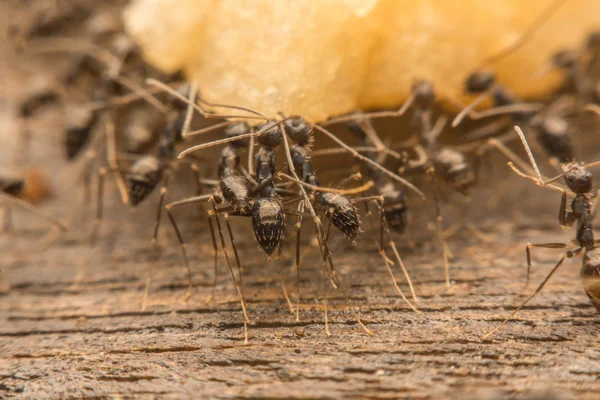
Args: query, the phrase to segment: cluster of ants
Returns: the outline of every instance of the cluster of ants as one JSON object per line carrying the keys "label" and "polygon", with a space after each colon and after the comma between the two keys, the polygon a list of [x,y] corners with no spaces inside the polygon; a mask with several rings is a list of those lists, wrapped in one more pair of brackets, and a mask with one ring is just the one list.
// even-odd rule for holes
{"label": "cluster of ants", "polygon": [[[301,229],[306,218],[314,225],[324,276],[325,330],[329,334],[327,311],[327,283],[342,291],[358,323],[368,334],[372,333],[355,312],[335,265],[329,242],[332,225],[353,242],[361,231],[360,204],[373,227],[379,219],[375,244],[398,292],[413,311],[418,312],[414,290],[393,238],[394,232],[403,233],[408,223],[407,197],[411,192],[426,201],[424,193],[402,176],[420,169],[431,177],[437,241],[441,244],[446,286],[451,284],[449,266],[450,251],[444,231],[439,195],[442,184],[466,196],[478,182],[478,160],[489,150],[496,149],[506,156],[513,171],[539,185],[563,193],[558,222],[565,228],[577,223],[575,242],[527,244],[528,283],[532,247],[567,249],[564,255],[537,289],[501,324],[505,323],[537,294],[566,259],[584,253],[582,273],[584,289],[600,312],[600,248],[593,236],[594,192],[590,169],[600,163],[583,164],[575,160],[568,117],[589,110],[600,114],[600,82],[594,74],[600,63],[600,32],[591,33],[583,50],[558,52],[545,70],[558,69],[563,72],[563,82],[546,103],[527,103],[516,97],[487,70],[474,71],[464,82],[465,91],[477,97],[454,118],[451,125],[456,128],[466,117],[475,120],[494,119],[466,136],[467,151],[438,142],[449,118],[438,111],[439,99],[431,82],[415,81],[408,99],[398,110],[356,112],[315,124],[299,116],[281,116],[275,120],[247,107],[207,103],[194,85],[181,82],[180,76],[165,76],[152,69],[142,59],[137,48],[124,35],[112,29],[100,29],[96,23],[96,44],[83,49],[60,83],[28,97],[18,108],[25,134],[28,129],[27,121],[44,106],[61,102],[65,92],[74,91],[88,100],[83,107],[69,108],[64,140],[67,159],[87,158],[84,176],[86,198],[90,198],[92,177],[97,170],[97,214],[91,241],[95,241],[103,215],[104,184],[107,174],[115,175],[123,203],[135,207],[161,187],[151,244],[156,247],[161,217],[165,212],[179,242],[188,277],[187,299],[192,293],[192,271],[181,230],[172,212],[175,207],[198,204],[207,220],[214,254],[215,288],[219,254],[222,250],[242,307],[246,342],[249,320],[243,286],[243,267],[229,217],[249,217],[255,238],[268,259],[283,245],[288,217],[295,219],[295,265],[298,278],[301,267]],[[335,188],[322,186],[312,160],[322,154],[350,153],[361,166],[361,186],[345,188],[357,175],[347,178]],[[397,147],[387,146],[374,128],[373,119],[399,117],[409,112],[413,138]],[[0,176],[0,197],[11,205],[24,207],[49,220],[61,230],[66,230],[64,224],[18,198],[25,184],[24,179]],[[195,196],[164,204],[175,172],[183,166],[193,171]],[[535,132],[539,143],[561,173],[549,180],[541,174],[522,129]],[[217,180],[203,175],[198,151],[224,144],[219,156]],[[176,150],[190,138],[222,128],[225,138]],[[327,129],[341,123],[362,142],[360,146],[350,146]],[[412,303],[399,288],[392,268],[397,262],[411,290]],[[196,113],[205,118],[225,120],[200,130],[189,130]],[[530,165],[510,150],[506,143],[519,137],[528,155]],[[329,137],[339,148],[312,150],[315,134]],[[73,43],[66,40],[37,50],[46,52],[71,51]],[[281,283],[290,308],[300,318],[300,287],[297,279],[295,308]],[[482,112],[475,111],[476,105],[490,98],[494,107]],[[116,125],[116,107],[127,109],[126,117]],[[276,162],[277,149],[283,145],[286,162]],[[150,277],[149,273],[142,308],[146,306]],[[244,151],[247,155],[247,166],[241,164]],[[475,154],[475,163],[471,163],[469,153]],[[104,153],[99,150],[103,142],[107,145]],[[566,188],[556,183],[563,178]],[[477,229],[466,221],[468,229]]]}

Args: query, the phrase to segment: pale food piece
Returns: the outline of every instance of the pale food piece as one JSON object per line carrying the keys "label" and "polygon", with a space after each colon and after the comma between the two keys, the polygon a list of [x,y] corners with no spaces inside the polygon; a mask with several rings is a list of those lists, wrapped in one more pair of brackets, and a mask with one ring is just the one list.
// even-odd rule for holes
{"label": "pale food piece", "polygon": [[[126,29],[141,45],[149,61],[166,72],[183,70],[198,87],[203,97],[210,102],[250,107],[272,116],[298,114],[316,122],[358,109],[398,107],[406,97],[414,79],[427,79],[433,82],[440,97],[461,99],[464,78],[482,65],[482,61],[515,42],[542,12],[551,4],[551,0],[514,0],[492,1],[470,0],[320,0],[298,1],[248,0],[134,0],[125,12]],[[600,28],[600,0],[571,0],[564,3],[521,49],[492,66],[500,81],[520,96],[531,97],[544,93],[557,84],[557,74],[534,80],[534,73],[544,65],[555,51],[567,47],[581,48],[589,31]]]}

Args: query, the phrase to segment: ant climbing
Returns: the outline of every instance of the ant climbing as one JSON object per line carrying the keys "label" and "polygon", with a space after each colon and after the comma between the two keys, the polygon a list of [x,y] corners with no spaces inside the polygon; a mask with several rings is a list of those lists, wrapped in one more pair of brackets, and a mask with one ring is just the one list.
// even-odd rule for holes
{"label": "ant climbing", "polygon": [[[529,157],[532,166],[535,171],[535,176],[525,174],[509,162],[511,169],[520,176],[532,180],[538,185],[562,192],[562,196],[558,219],[560,224],[564,228],[569,228],[577,221],[577,229],[575,239],[572,243],[530,243],[526,246],[527,264],[527,273],[526,288],[529,281],[531,266],[531,248],[567,249],[565,253],[531,296],[530,296],[509,315],[501,324],[485,335],[482,339],[487,339],[511,319],[520,310],[539,293],[562,264],[566,258],[573,258],[583,251],[584,255],[581,270],[581,276],[584,289],[590,300],[600,313],[600,286],[599,282],[600,270],[600,247],[594,237],[592,224],[596,204],[591,203],[593,199],[597,197],[598,192],[593,189],[593,177],[589,169],[596,166],[600,165],[600,161],[587,164],[572,162],[562,165],[562,173],[551,179],[544,179],[540,172],[524,134],[519,127],[515,126],[517,132]],[[552,184],[562,178],[565,182],[567,189],[576,195],[568,205],[568,195],[567,190]]]}

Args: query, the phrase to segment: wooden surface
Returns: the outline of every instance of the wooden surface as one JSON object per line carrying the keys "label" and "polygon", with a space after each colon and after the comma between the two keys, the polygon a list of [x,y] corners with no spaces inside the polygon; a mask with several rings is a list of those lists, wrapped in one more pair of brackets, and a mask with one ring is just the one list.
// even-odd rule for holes
{"label": "wooden surface", "polygon": [[[550,393],[560,398],[598,398],[600,391],[600,351],[598,347],[598,315],[581,288],[578,274],[580,259],[568,261],[544,292],[489,342],[479,338],[509,312],[524,280],[524,245],[528,239],[558,240],[566,236],[514,228],[511,224],[495,223],[494,246],[455,237],[450,241],[457,259],[451,264],[453,287],[445,292],[439,253],[429,253],[426,243],[414,253],[402,248],[407,266],[415,280],[421,314],[411,312],[394,291],[386,271],[366,233],[355,247],[343,239],[332,245],[339,269],[363,320],[376,334],[370,338],[357,325],[338,290],[329,313],[332,337],[325,337],[319,290],[320,278],[316,251],[308,252],[302,272],[302,310],[299,324],[290,313],[279,286],[279,270],[283,266],[288,291],[293,292],[294,278],[289,248],[285,247],[281,260],[267,264],[248,233],[238,234],[245,266],[246,288],[251,321],[249,345],[244,347],[240,307],[222,259],[217,296],[211,306],[203,303],[210,293],[212,270],[209,242],[202,230],[186,233],[194,271],[194,296],[184,304],[185,275],[178,249],[170,236],[162,237],[163,251],[158,262],[147,311],[139,311],[146,269],[150,255],[147,235],[134,240],[122,220],[119,227],[106,228],[99,246],[91,250],[72,237],[62,239],[46,251],[31,251],[41,232],[21,229],[13,236],[0,236],[3,290],[0,299],[0,397],[47,398],[240,398],[465,398],[543,398]],[[535,252],[534,283],[540,282],[561,254],[555,250]],[[89,261],[86,281],[74,288],[71,283],[83,259]],[[248,221],[236,222],[239,229]]]}

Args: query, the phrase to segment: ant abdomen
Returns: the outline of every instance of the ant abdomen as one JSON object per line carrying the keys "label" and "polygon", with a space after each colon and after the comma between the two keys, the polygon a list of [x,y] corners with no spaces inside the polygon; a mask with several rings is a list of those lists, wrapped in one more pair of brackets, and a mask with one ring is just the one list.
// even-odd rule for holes
{"label": "ant abdomen", "polygon": [[130,199],[131,206],[135,206],[144,200],[154,189],[157,186],[161,176],[161,170],[162,168],[160,160],[153,156],[145,156],[134,163],[129,173],[127,180],[127,189]]}
{"label": "ant abdomen", "polygon": [[475,178],[474,174],[466,160],[465,156],[461,153],[455,150],[448,148],[444,148],[435,154],[434,163],[435,171],[441,178],[455,189],[464,194],[467,194],[469,190],[475,183]]}
{"label": "ant abdomen", "polygon": [[91,112],[86,114],[81,114],[80,120],[73,124],[72,124],[67,128],[65,145],[68,159],[71,160],[81,151],[88,141],[95,126],[99,119],[99,113],[95,112]]}
{"label": "ant abdomen", "polygon": [[282,206],[279,200],[275,198],[259,198],[254,204],[252,211],[252,223],[254,234],[259,244],[269,257],[280,244],[285,232],[285,219]]}
{"label": "ant abdomen", "polygon": [[244,210],[248,208],[250,191],[250,182],[244,176],[236,174],[227,174],[220,180],[220,189],[224,199],[231,204],[237,209]]}
{"label": "ant abdomen", "polygon": [[573,160],[573,146],[568,123],[564,119],[557,117],[550,117],[544,119],[540,125],[539,130],[538,140],[545,150],[550,154],[554,156],[562,163],[566,163]]}
{"label": "ant abdomen", "polygon": [[384,214],[390,228],[401,233],[405,231],[407,224],[408,211],[404,192],[396,189],[394,185],[390,183],[387,183],[381,188],[380,193],[384,198],[383,209]]}
{"label": "ant abdomen", "polygon": [[589,298],[600,314],[600,246],[586,251],[580,273],[584,289]]}
{"label": "ant abdomen", "polygon": [[333,225],[350,238],[355,238],[360,230],[360,222],[358,212],[354,204],[346,197],[336,193],[319,193],[319,203],[328,208],[334,210],[331,216]]}

